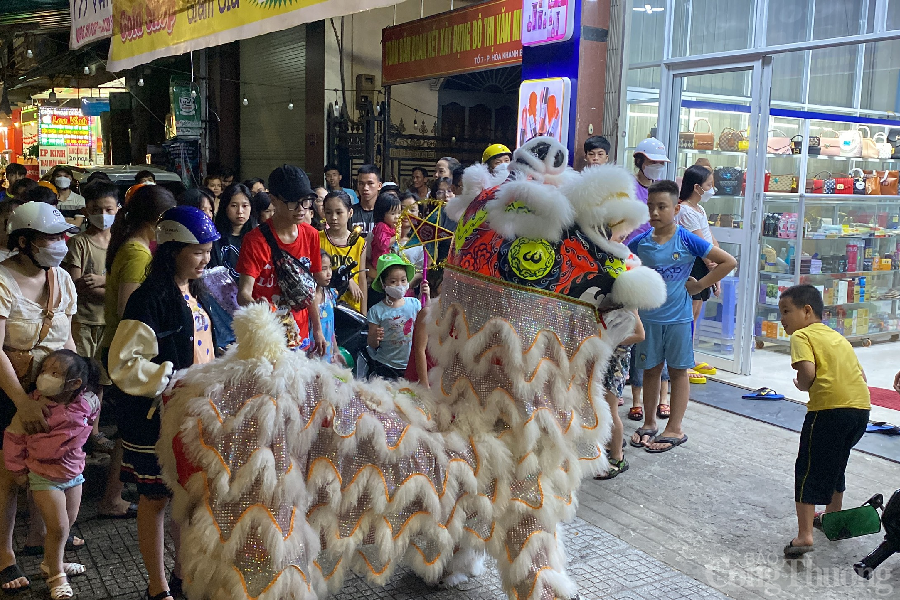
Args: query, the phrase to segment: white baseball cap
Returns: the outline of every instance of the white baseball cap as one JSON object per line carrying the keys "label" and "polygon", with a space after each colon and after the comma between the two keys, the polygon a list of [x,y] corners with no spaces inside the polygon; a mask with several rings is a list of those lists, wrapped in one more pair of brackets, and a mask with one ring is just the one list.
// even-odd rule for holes
{"label": "white baseball cap", "polygon": [[643,154],[649,160],[664,162],[671,162],[666,155],[666,149],[664,144],[656,138],[650,137],[639,142],[635,148],[633,155]]}

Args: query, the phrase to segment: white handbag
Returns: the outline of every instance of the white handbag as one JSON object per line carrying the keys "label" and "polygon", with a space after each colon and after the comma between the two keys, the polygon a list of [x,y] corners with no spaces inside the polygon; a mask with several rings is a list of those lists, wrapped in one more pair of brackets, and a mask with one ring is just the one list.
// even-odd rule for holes
{"label": "white handbag", "polygon": [[893,147],[887,140],[887,134],[884,132],[878,132],[873,136],[876,146],[878,154],[877,159],[890,159],[893,152]]}
{"label": "white handbag", "polygon": [[862,155],[862,135],[859,129],[853,129],[840,132],[840,156],[847,157],[860,158]]}

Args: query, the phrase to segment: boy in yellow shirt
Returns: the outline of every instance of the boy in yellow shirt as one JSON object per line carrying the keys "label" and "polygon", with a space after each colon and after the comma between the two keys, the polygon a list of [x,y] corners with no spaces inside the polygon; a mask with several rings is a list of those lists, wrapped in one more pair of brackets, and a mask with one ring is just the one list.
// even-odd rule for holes
{"label": "boy in yellow shirt", "polygon": [[798,375],[794,381],[799,390],[809,392],[808,412],[802,428],[798,455],[795,465],[795,498],[799,534],[783,549],[786,558],[796,558],[813,550],[813,527],[822,516],[815,513],[816,505],[826,505],[826,512],[841,511],[845,482],[845,471],[851,450],[865,433],[871,405],[869,391],[864,372],[850,344],[843,336],[821,322],[824,305],[820,292],[810,284],[790,287],[782,293],[779,302],[782,323],[786,332],[791,336],[791,362]]}

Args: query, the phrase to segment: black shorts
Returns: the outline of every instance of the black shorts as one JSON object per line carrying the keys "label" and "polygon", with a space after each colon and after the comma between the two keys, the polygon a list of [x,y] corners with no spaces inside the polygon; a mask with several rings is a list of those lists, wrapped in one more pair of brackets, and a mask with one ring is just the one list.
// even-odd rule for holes
{"label": "black shorts", "polygon": [[[692,267],[691,276],[698,281],[707,275],[710,271],[703,259],[698,257],[695,261]],[[705,288],[699,293],[692,296],[692,300],[698,300],[707,301],[711,295],[711,288]]]}
{"label": "black shorts", "polygon": [[846,488],[845,479],[845,472],[851,449],[856,445],[865,432],[869,417],[869,410],[848,408],[839,408],[808,412],[802,426],[798,455],[795,465],[795,501],[806,504],[819,505],[826,505],[830,503],[835,492],[844,492]]}

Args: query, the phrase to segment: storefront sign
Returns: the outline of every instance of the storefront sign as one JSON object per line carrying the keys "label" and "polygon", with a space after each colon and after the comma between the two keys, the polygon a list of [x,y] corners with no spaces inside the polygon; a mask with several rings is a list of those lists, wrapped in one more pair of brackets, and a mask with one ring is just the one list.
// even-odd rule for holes
{"label": "storefront sign", "polygon": [[569,118],[571,110],[571,83],[569,78],[536,79],[523,81],[520,87],[519,100],[518,147],[536,136],[547,136],[556,138],[562,145],[567,146],[569,129]]}
{"label": "storefront sign", "polygon": [[484,3],[387,28],[382,32],[382,84],[389,85],[433,78],[522,63],[522,0],[493,0]]}
{"label": "storefront sign", "polygon": [[69,0],[71,20],[70,39],[70,48],[75,49],[97,40],[111,37],[113,32],[113,15],[112,0]]}
{"label": "storefront sign", "polygon": [[115,0],[113,19],[113,33],[107,71],[118,72],[166,56],[179,55],[187,52],[286,29],[302,24],[394,4],[397,0]]}
{"label": "storefront sign", "polygon": [[524,46],[539,45],[565,41],[572,37],[575,19],[573,13],[575,5],[575,0],[525,0],[522,17],[522,42]]}
{"label": "storefront sign", "polygon": [[41,177],[58,164],[69,164],[75,166],[90,166],[91,147],[93,143],[92,126],[92,117],[84,116],[79,109],[46,107],[41,107],[38,119],[38,160]]}

